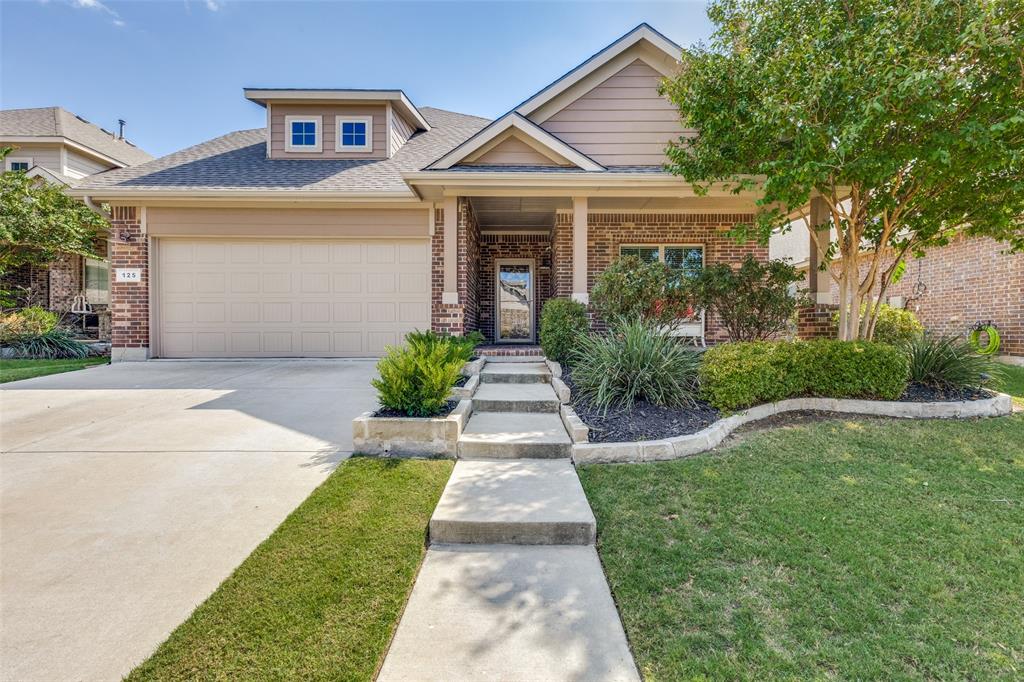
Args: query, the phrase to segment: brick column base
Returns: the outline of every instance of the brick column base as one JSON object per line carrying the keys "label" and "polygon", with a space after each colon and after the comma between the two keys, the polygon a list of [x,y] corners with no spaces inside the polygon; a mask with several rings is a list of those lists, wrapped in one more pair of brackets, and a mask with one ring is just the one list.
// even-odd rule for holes
{"label": "brick column base", "polygon": [[[110,233],[109,252],[111,275],[110,293],[111,329],[111,361],[146,360],[149,356],[149,302],[148,239],[142,228],[140,208],[122,206],[113,208]],[[140,271],[140,280],[136,282],[117,281],[116,269],[131,269]]]}
{"label": "brick column base", "polygon": [[839,306],[830,304],[816,304],[798,309],[797,335],[799,339],[807,340],[817,338],[836,338],[836,330],[832,323],[832,316]]}

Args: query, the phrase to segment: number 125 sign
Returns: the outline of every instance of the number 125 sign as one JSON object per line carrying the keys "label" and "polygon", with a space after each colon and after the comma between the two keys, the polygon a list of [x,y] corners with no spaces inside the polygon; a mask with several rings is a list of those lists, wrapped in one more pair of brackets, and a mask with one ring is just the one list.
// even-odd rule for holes
{"label": "number 125 sign", "polygon": [[141,282],[141,269],[137,268],[117,268],[115,271],[115,282],[132,282],[136,283]]}

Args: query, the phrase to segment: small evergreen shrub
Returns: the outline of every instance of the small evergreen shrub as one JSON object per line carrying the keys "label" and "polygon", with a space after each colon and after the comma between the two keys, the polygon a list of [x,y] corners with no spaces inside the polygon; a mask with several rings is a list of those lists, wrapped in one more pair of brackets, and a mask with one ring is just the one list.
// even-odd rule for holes
{"label": "small evergreen shrub", "polygon": [[545,356],[552,360],[563,363],[567,361],[579,341],[581,335],[585,334],[589,328],[586,306],[574,300],[559,298],[547,300],[542,309],[540,325],[540,344]]}
{"label": "small evergreen shrub", "polygon": [[630,320],[638,318],[665,325],[686,316],[690,307],[684,289],[681,285],[682,275],[660,262],[645,262],[634,256],[627,256],[617,260],[599,274],[590,295],[590,303],[600,318],[610,324],[618,320]]}
{"label": "small evergreen shrub", "polygon": [[59,318],[57,314],[38,306],[33,306],[7,313],[0,313],[0,343],[7,345],[21,339],[43,335],[53,331],[57,326]]}
{"label": "small evergreen shrub", "polygon": [[[924,333],[924,327],[912,311],[883,304],[878,304],[878,314],[875,325],[872,341],[897,345],[907,343]],[[832,319],[833,327],[838,330],[839,314],[834,312]],[[868,314],[867,304],[861,304],[861,317]]]}
{"label": "small evergreen shrub", "polygon": [[908,363],[905,354],[895,346],[872,342],[851,342],[821,339],[807,342],[744,342],[723,344],[710,349],[704,355],[700,370],[701,397],[719,409],[733,410],[799,396],[810,396],[840,398],[896,399],[905,391],[908,375]]}
{"label": "small evergreen shrub", "polygon": [[443,335],[430,330],[422,331],[417,330],[406,334],[406,343],[421,353],[429,353],[436,347],[441,347],[445,349],[448,358],[452,361],[459,359],[464,363],[472,358],[475,348],[486,339],[479,331],[473,331],[465,336]]}
{"label": "small evergreen shrub", "polygon": [[980,388],[990,383],[1001,371],[996,362],[990,356],[979,354],[967,340],[952,336],[936,337],[922,335],[915,337],[904,346],[909,362],[909,376],[911,381],[941,389],[956,388]]}
{"label": "small evergreen shrub", "polygon": [[573,368],[572,379],[578,397],[598,408],[606,410],[613,405],[630,408],[639,400],[662,406],[679,407],[693,404],[697,389],[697,372],[700,362],[698,353],[684,345],[680,340],[667,334],[651,322],[638,319],[616,321],[607,334],[582,335],[569,360]]}

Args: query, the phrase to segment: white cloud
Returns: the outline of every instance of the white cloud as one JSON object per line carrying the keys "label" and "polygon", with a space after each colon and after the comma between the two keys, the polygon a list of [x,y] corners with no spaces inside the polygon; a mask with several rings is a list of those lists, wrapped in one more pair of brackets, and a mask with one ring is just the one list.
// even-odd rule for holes
{"label": "white cloud", "polygon": [[123,27],[127,24],[121,19],[119,13],[106,5],[99,0],[70,0],[71,6],[76,8],[99,11],[110,16],[113,24],[118,27]]}
{"label": "white cloud", "polygon": [[208,10],[216,12],[222,7],[218,1],[219,0],[205,0],[205,4]]}

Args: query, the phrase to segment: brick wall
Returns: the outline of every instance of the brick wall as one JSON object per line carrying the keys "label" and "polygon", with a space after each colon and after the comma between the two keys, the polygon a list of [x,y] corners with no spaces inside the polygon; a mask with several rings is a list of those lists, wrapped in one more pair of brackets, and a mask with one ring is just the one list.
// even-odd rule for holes
{"label": "brick wall", "polygon": [[49,309],[62,314],[68,312],[71,308],[75,297],[81,293],[83,288],[83,260],[81,256],[70,254],[65,254],[50,264],[48,275]]}
{"label": "brick wall", "polygon": [[[1000,330],[1001,342],[1000,354],[1024,355],[1024,254],[1000,253],[1007,248],[1005,244],[991,239],[959,237],[945,247],[929,249],[923,259],[908,258],[906,271],[901,281],[887,288],[885,303],[895,296],[902,297],[905,304],[931,332],[942,334],[964,335],[970,325],[979,320],[992,320]],[[920,277],[927,288],[922,296],[915,296],[914,289]],[[838,304],[838,285],[832,281],[832,300]],[[868,267],[865,262],[862,266],[862,276]]]}
{"label": "brick wall", "polygon": [[534,329],[539,331],[539,317],[543,303],[551,297],[552,277],[552,239],[546,234],[516,234],[512,233],[496,234],[485,233],[481,236],[479,264],[479,328],[490,342],[494,342],[495,330],[496,260],[506,258],[526,258],[533,259],[535,276],[534,289]]}
{"label": "brick wall", "polygon": [[460,197],[458,204],[457,239],[457,285],[459,302],[455,304],[442,304],[442,296],[444,285],[444,209],[436,209],[434,235],[432,239],[432,270],[431,277],[432,319],[431,326],[433,330],[442,333],[460,335],[478,328],[479,246],[479,227],[468,200]]}
{"label": "brick wall", "polygon": [[832,321],[833,313],[837,310],[837,306],[826,304],[816,304],[799,309],[797,323],[797,337],[801,339],[832,338],[836,337],[836,330],[833,326]]}
{"label": "brick wall", "polygon": [[[142,229],[139,208],[119,206],[112,209],[111,236],[109,247],[111,275],[110,293],[112,318],[111,327],[111,341],[113,349],[147,349],[149,345],[149,303],[148,240]],[[114,274],[115,268],[138,268],[141,272],[141,281],[137,283],[117,282]]]}
{"label": "brick wall", "polygon": [[[737,223],[753,220],[751,215],[715,213],[708,214],[600,213],[590,212],[588,220],[588,290],[592,289],[598,275],[618,257],[620,244],[672,244],[703,245],[705,262],[709,265],[722,262],[737,263],[749,254],[762,261],[768,259],[768,248],[753,242],[738,243],[726,233]],[[706,322],[706,338],[709,343],[725,341],[728,337],[718,318],[712,315]],[[571,291],[571,267],[567,274],[560,270],[556,274],[556,290],[562,292],[567,286]],[[568,247],[571,253],[571,215],[562,213],[558,217],[559,227],[569,227]],[[556,232],[556,240],[565,237]]]}
{"label": "brick wall", "polygon": [[47,266],[35,266],[26,264],[6,274],[0,281],[0,289],[10,292],[15,300],[16,307],[26,307],[36,305],[48,307],[49,303],[49,278]]}

